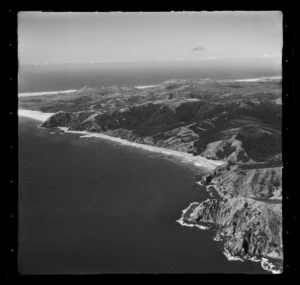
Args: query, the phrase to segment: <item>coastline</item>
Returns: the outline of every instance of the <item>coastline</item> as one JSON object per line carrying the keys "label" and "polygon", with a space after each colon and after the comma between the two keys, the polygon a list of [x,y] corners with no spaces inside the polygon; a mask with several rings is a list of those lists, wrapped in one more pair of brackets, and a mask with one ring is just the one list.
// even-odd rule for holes
{"label": "coastline", "polygon": [[53,91],[39,92],[28,92],[18,93],[18,97],[34,96],[49,95],[59,94],[66,93],[72,93],[77,91],[76,89],[72,89],[70,90]]}
{"label": "coastline", "polygon": [[144,85],[142,86],[134,86],[134,88],[141,89],[151,88],[156,86],[158,85]]}
{"label": "coastline", "polygon": [[[225,257],[226,257],[228,261],[238,261],[243,262],[245,261],[260,262],[261,266],[264,270],[272,273],[273,274],[280,274],[283,272],[280,270],[276,269],[276,267],[268,258],[264,257],[256,257],[258,256],[249,257],[249,256],[245,258],[244,257],[236,256],[231,255],[229,251],[225,246],[223,249],[223,253]],[[181,226],[192,227],[196,227],[200,229],[201,230],[206,230],[211,228],[209,227],[208,227],[196,224],[190,223],[186,220],[185,215],[190,209],[191,208],[196,205],[196,206],[200,204],[199,202],[192,202],[188,207],[183,210],[182,209],[182,214],[180,218],[176,222],[180,224]],[[224,238],[220,236],[217,229],[215,229],[216,234],[214,238],[212,239],[216,242],[223,242]],[[203,185],[200,182],[196,184]],[[209,191],[207,190],[207,186],[206,185],[206,191]]]}
{"label": "coastline", "polygon": [[[154,146],[132,142],[120,138],[109,136],[105,134],[99,133],[93,133],[85,131],[75,131],[69,130],[65,127],[57,127],[67,133],[81,134],[80,138],[96,137],[99,138],[116,142],[125,145],[129,146],[143,149],[148,151],[160,153],[176,157],[182,159],[183,162],[187,162],[192,163],[197,167],[204,168],[208,171],[212,171],[217,167],[226,163],[224,161],[212,160],[208,159],[204,157],[197,156],[193,156],[192,154]],[[53,115],[55,113],[44,113],[39,111],[23,110],[18,110],[18,116],[22,117],[28,117],[43,122]]]}
{"label": "coastline", "polygon": [[40,111],[28,110],[18,109],[18,116],[21,117],[26,117],[30,118],[43,122],[53,115],[55,113],[44,113]]}
{"label": "coastline", "polygon": [[[119,138],[100,133],[93,133],[85,131],[72,131],[65,127],[56,127],[59,129],[66,133],[72,133],[82,135],[78,138],[85,138],[96,137],[107,140],[116,142],[120,144],[143,149],[149,151],[163,154],[173,156],[180,159],[183,162],[193,163],[197,167],[203,168],[209,172],[214,170],[217,167],[226,163],[227,162],[221,161],[217,161],[204,158],[206,157],[194,156],[191,154],[158,147],[131,142],[124,139]],[[268,271],[274,274],[278,274],[282,273],[280,270],[276,269],[275,265],[268,259],[264,257],[259,258],[257,257],[247,258],[243,258],[231,255],[228,250],[224,246],[223,253],[229,261],[243,261],[247,260],[256,262],[260,262],[261,266],[264,270]],[[23,117],[21,116],[27,117],[43,122],[56,113],[44,113],[39,111],[25,110],[18,110],[18,116]],[[187,208],[183,210],[180,218],[176,222],[183,226],[192,227],[196,227],[202,230],[207,230],[211,228],[209,227],[198,224],[191,223],[186,220],[185,215],[188,210],[193,206],[199,204],[198,201],[190,204]],[[223,239],[219,237],[218,232],[214,239],[216,241],[222,242]],[[206,186],[200,181],[195,183],[202,186]],[[207,186],[206,187],[206,191],[210,192]],[[58,132],[53,132],[50,134],[56,133],[60,133]]]}

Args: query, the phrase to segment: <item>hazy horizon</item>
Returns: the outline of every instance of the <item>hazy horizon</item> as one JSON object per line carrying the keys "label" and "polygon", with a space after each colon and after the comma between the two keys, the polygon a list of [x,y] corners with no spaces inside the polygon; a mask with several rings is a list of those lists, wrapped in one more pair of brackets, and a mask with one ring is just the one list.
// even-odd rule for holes
{"label": "hazy horizon", "polygon": [[217,12],[110,12],[103,13],[93,12],[20,12],[18,17],[19,65],[26,65],[80,64],[101,63],[132,63],[209,61],[213,62],[225,60],[267,59],[277,64],[281,64],[282,34],[282,14],[278,11],[259,12],[227,11]]}

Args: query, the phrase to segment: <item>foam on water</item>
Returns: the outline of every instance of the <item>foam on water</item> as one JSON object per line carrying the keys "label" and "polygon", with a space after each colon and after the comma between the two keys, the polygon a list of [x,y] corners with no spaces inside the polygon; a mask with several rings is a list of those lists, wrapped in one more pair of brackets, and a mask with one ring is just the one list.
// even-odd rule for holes
{"label": "foam on water", "polygon": [[195,166],[211,170],[215,169],[218,166],[224,164],[224,161],[210,160],[203,157],[197,156],[193,156],[192,154],[180,152],[178,151],[166,149],[158,147],[131,142],[120,138],[114,137],[99,133],[92,133],[85,131],[72,131],[65,127],[60,127],[58,128],[64,131],[64,132],[69,133],[82,134],[84,138],[91,137],[95,137],[112,141],[125,145],[142,149],[149,151],[154,152],[162,153],[166,155],[184,159],[185,161],[194,163]]}
{"label": "foam on water", "polygon": [[[244,258],[239,257],[231,255],[227,249],[225,248],[223,253],[226,256],[229,261],[240,261],[244,262],[246,260],[254,262],[260,262],[263,269],[270,272],[274,274],[281,274],[282,272],[281,270],[277,269],[275,265],[268,260],[267,258],[263,258],[259,259],[259,258],[254,256],[254,257],[247,256]],[[216,240],[215,237],[214,240]]]}
{"label": "foam on water", "polygon": [[91,138],[93,136],[87,135],[83,135],[78,138]]}
{"label": "foam on water", "polygon": [[183,218],[180,218],[180,219],[176,221],[178,223],[183,226],[190,227],[196,227],[202,230],[208,230],[209,228],[209,227],[201,225],[195,224],[193,224],[185,223]]}
{"label": "foam on water", "polygon": [[223,239],[220,235],[220,234],[217,233],[215,237],[214,236],[213,240],[218,241],[223,241]]}
{"label": "foam on water", "polygon": [[280,270],[276,269],[275,265],[271,263],[268,259],[264,258],[262,258],[261,261],[261,265],[264,270],[271,272],[274,274],[280,274],[283,272]]}
{"label": "foam on water", "polygon": [[225,247],[223,254],[224,252],[224,254],[229,261],[239,261],[244,262],[244,259],[241,258],[236,256],[231,255],[227,249]]}
{"label": "foam on water", "polygon": [[190,227],[196,227],[202,230],[206,230],[210,228],[210,227],[202,225],[196,224],[186,223],[184,220],[184,215],[193,205],[197,205],[198,207],[199,203],[198,202],[194,202],[190,204],[186,209],[182,210],[182,215],[180,219],[178,220],[176,220],[176,222],[183,226]]}

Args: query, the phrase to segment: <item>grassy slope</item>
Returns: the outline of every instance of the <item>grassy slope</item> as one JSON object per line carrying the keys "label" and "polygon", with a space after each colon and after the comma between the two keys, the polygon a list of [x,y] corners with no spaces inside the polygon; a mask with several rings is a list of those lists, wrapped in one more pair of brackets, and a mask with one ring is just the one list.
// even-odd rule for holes
{"label": "grassy slope", "polygon": [[[67,111],[71,112],[92,110],[100,114],[95,120],[103,130],[120,128],[132,130],[135,135],[142,137],[151,136],[158,139],[167,139],[166,132],[179,127],[186,126],[195,132],[200,137],[194,144],[197,154],[201,153],[209,143],[227,138],[234,135],[241,141],[246,152],[252,159],[259,162],[267,159],[281,152],[281,105],[273,102],[281,97],[281,82],[223,82],[207,81],[199,82],[191,80],[171,80],[152,88],[142,90],[134,88],[132,89],[116,87],[85,87],[77,92],[68,94],[27,97],[19,97],[19,108],[25,109],[38,110],[45,112]],[[227,151],[231,151],[227,146]]]}

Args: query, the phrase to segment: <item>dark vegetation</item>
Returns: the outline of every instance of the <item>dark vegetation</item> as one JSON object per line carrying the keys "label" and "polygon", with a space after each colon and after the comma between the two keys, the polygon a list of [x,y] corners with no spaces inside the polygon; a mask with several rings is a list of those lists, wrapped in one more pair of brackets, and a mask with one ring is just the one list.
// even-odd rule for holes
{"label": "dark vegetation", "polygon": [[[70,112],[94,110],[100,114],[94,119],[103,131],[121,128],[133,131],[136,136],[150,136],[161,139],[169,139],[165,133],[175,128],[184,126],[194,131],[200,138],[194,142],[194,155],[200,154],[206,148],[209,143],[230,138],[235,134],[237,140],[241,141],[242,145],[249,157],[258,162],[264,161],[281,152],[281,105],[271,102],[281,96],[280,92],[281,84],[274,82],[246,83],[239,82],[231,83],[206,82],[201,84],[190,81],[175,81],[152,89],[148,91],[135,89],[126,90],[121,88],[111,87],[84,88],[73,94],[26,97],[19,98],[19,107],[24,109],[37,110],[44,112],[50,112],[65,111]],[[224,151],[216,153],[221,159],[227,156],[236,148],[229,146],[225,146]],[[247,161],[246,155],[242,151],[237,158],[241,161]],[[190,102],[191,97],[200,100]],[[121,108],[128,108],[120,113]]]}
{"label": "dark vegetation", "polygon": [[237,149],[236,148],[231,146],[232,145],[227,144],[229,145],[225,145],[223,148],[223,151],[221,151],[221,150],[216,153],[216,154],[219,159],[223,159],[227,157],[233,152]]}
{"label": "dark vegetation", "polygon": [[282,152],[281,147],[281,136],[264,134],[260,137],[256,138],[246,137],[240,134],[238,134],[236,138],[236,139],[241,141],[243,146],[243,147],[248,155],[255,161],[259,162],[264,161],[271,158],[275,155]]}

